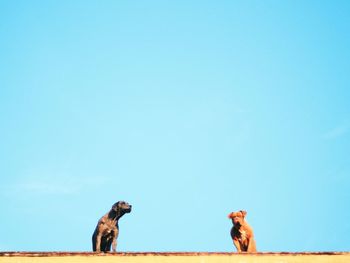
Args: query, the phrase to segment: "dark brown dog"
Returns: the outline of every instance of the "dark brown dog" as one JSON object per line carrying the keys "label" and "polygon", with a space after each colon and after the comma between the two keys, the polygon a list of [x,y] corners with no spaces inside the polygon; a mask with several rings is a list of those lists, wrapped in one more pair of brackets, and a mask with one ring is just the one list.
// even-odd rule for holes
{"label": "dark brown dog", "polygon": [[110,251],[112,246],[112,251],[116,253],[117,239],[119,232],[118,220],[126,213],[130,213],[132,206],[127,203],[123,201],[119,201],[112,206],[112,209],[99,220],[92,237],[93,251],[100,252],[106,252]]}
{"label": "dark brown dog", "polygon": [[233,226],[231,230],[231,236],[234,244],[238,252],[256,252],[256,244],[254,238],[253,231],[252,229],[245,220],[245,215],[246,217],[247,212],[242,210],[237,212],[233,212],[228,215],[229,218],[232,219]]}

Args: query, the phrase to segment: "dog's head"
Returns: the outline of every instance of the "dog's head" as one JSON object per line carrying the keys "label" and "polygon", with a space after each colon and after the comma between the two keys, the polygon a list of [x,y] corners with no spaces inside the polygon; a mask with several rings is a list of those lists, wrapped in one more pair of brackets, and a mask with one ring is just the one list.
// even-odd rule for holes
{"label": "dog's head", "polygon": [[130,213],[132,208],[132,207],[133,206],[128,203],[124,201],[119,201],[112,206],[112,210],[113,210],[118,213],[118,212],[123,214],[126,213]]}
{"label": "dog's head", "polygon": [[242,225],[243,225],[244,219],[247,213],[246,211],[241,210],[237,212],[233,212],[228,215],[228,218],[233,220],[232,221],[233,225],[238,227]]}

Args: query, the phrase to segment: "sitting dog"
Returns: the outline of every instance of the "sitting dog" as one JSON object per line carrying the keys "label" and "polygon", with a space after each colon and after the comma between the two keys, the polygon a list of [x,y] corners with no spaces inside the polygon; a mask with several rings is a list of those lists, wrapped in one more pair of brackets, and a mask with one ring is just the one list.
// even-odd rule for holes
{"label": "sitting dog", "polygon": [[248,225],[244,218],[246,217],[247,212],[242,210],[237,212],[233,212],[228,215],[228,218],[232,219],[233,226],[230,233],[234,244],[237,250],[237,252],[256,252],[256,246],[255,242],[252,228]]}
{"label": "sitting dog", "polygon": [[113,205],[111,210],[102,217],[98,222],[94,232],[92,238],[93,251],[100,252],[106,252],[110,251],[112,246],[112,251],[116,253],[117,239],[119,232],[118,220],[126,213],[130,213],[132,206],[127,203],[128,202],[120,201]]}

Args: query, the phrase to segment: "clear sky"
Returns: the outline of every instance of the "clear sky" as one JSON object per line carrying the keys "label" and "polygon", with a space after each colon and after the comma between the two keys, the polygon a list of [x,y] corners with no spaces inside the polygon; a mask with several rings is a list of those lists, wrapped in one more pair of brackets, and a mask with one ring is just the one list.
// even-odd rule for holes
{"label": "clear sky", "polygon": [[120,219],[119,251],[235,251],[229,235],[232,222],[226,217],[230,211],[247,210],[247,220],[254,229],[258,251],[350,251],[350,1],[208,1],[204,0],[162,1],[22,1],[0,0],[0,251],[90,251],[92,234],[98,220],[119,200],[125,200],[133,205],[133,212]]}

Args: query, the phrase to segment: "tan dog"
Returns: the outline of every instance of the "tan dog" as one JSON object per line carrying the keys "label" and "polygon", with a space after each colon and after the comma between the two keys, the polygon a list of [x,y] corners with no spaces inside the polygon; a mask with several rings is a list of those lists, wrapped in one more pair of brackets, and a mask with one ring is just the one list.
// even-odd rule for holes
{"label": "tan dog", "polygon": [[130,213],[132,208],[133,207],[124,201],[119,201],[112,206],[112,209],[99,220],[94,232],[92,238],[93,251],[100,252],[106,252],[110,251],[112,246],[112,251],[116,253],[117,239],[119,232],[119,227],[118,222],[121,217],[126,213]]}
{"label": "tan dog", "polygon": [[247,212],[242,210],[237,212],[233,212],[228,215],[228,218],[232,219],[233,226],[231,230],[231,236],[234,244],[238,252],[256,252],[256,244],[255,242],[252,228],[248,225],[244,218],[246,217]]}

